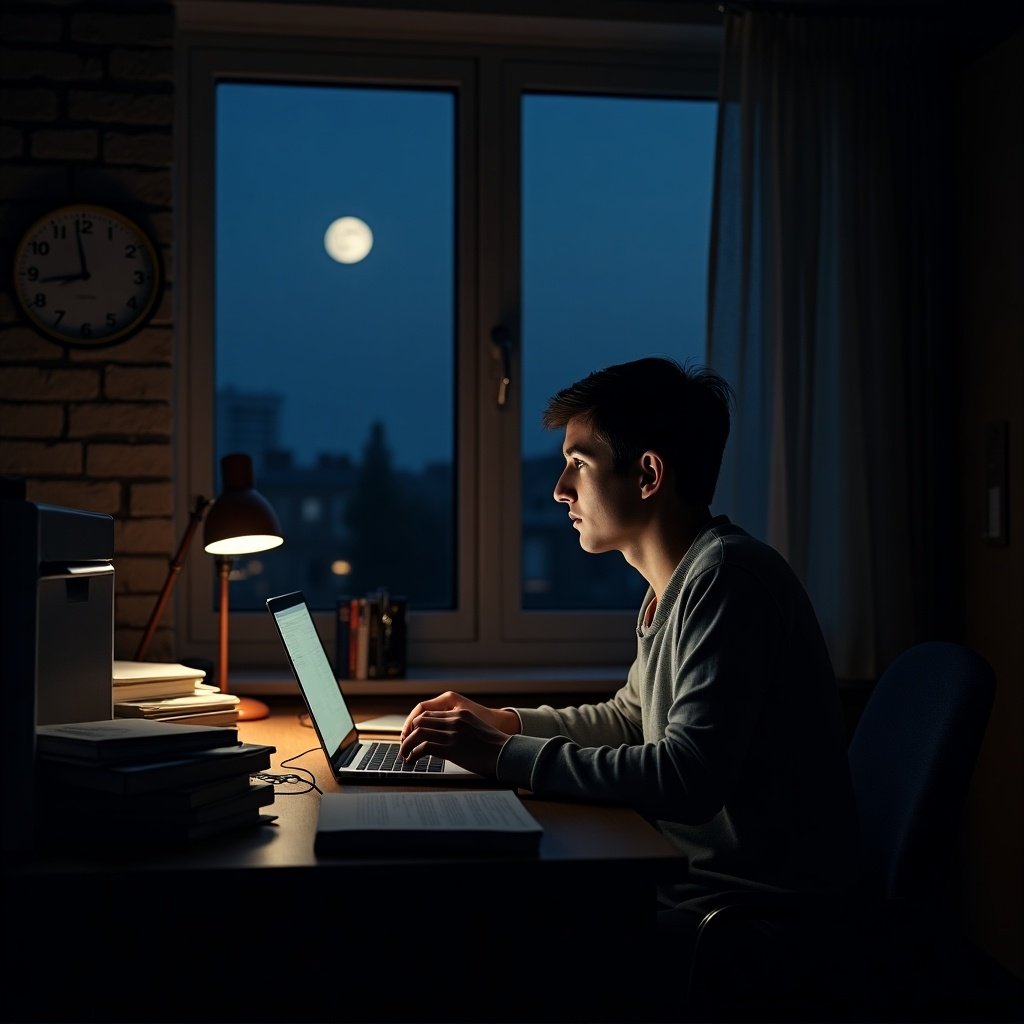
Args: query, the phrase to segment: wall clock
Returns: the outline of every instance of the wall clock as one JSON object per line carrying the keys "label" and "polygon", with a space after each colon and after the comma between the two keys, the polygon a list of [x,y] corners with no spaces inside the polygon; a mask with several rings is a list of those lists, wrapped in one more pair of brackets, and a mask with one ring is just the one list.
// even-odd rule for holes
{"label": "wall clock", "polygon": [[101,347],[125,339],[148,321],[161,290],[161,271],[157,250],[145,231],[132,219],[108,207],[82,203],[69,205],[51,211],[34,222],[19,240],[14,259],[15,294],[25,316],[38,331],[60,344],[83,348]]}

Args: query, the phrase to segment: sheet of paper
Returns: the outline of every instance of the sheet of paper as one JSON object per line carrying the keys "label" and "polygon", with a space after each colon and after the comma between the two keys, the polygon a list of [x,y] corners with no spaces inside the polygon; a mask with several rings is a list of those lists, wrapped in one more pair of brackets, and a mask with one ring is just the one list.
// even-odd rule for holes
{"label": "sheet of paper", "polygon": [[205,676],[206,672],[178,663],[143,662],[126,660],[112,660],[112,678],[115,683],[124,683],[163,679],[189,679],[202,680]]}

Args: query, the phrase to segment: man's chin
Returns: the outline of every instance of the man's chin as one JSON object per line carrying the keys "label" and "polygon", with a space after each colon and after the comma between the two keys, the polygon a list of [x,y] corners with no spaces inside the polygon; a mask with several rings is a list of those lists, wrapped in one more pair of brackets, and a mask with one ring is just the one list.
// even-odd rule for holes
{"label": "man's chin", "polygon": [[597,554],[604,553],[612,549],[606,545],[587,540],[581,535],[579,539],[581,549],[585,552],[591,554]]}

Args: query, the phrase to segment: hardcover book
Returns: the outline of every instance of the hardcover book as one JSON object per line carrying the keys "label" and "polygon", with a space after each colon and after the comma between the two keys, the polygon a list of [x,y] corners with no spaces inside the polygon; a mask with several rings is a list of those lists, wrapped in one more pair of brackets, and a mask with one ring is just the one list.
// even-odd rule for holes
{"label": "hardcover book", "polygon": [[46,806],[50,813],[59,815],[64,824],[110,825],[117,827],[134,822],[146,826],[152,824],[180,825],[199,824],[234,816],[269,805],[275,798],[273,783],[252,781],[245,776],[239,777],[248,783],[244,789],[217,800],[188,807],[169,808],[159,800],[142,797],[114,797],[104,800],[83,800],[80,792],[71,787],[56,790]]}
{"label": "hardcover book", "polygon": [[[252,808],[209,821],[183,823],[157,820],[137,821],[133,820],[113,821],[90,819],[75,822],[75,833],[69,836],[64,830],[63,845],[86,846],[90,849],[107,849],[114,852],[136,849],[164,848],[171,845],[180,845],[247,828],[271,823],[277,820],[277,815],[264,813],[258,808]],[[43,833],[44,841],[54,842],[63,838],[52,829]],[[54,823],[46,822],[44,828]]]}
{"label": "hardcover book", "polygon": [[351,597],[346,594],[337,599],[336,612],[335,675],[337,679],[350,678],[351,613]]}
{"label": "hardcover book", "polygon": [[254,784],[247,773],[238,773],[223,777],[132,796],[127,796],[91,789],[86,797],[76,786],[55,787],[53,794],[55,799],[67,798],[94,807],[102,813],[111,806],[127,809],[135,808],[144,809],[148,812],[162,812],[173,814],[192,811],[211,803],[218,803],[247,794]]}
{"label": "hardcover book", "polygon": [[[193,752],[179,757],[143,763],[92,765],[78,761],[42,757],[36,762],[41,783],[66,785],[124,795],[147,793],[201,782],[236,774],[253,774],[270,769],[270,755],[277,750],[274,746],[236,742],[231,745]],[[167,725],[173,730],[181,726]]]}
{"label": "hardcover book", "polygon": [[156,759],[167,755],[220,747],[237,742],[237,730],[228,726],[170,723],[142,718],[115,718],[99,721],[43,725],[36,728],[36,750],[39,758],[57,757],[98,764],[109,764]]}

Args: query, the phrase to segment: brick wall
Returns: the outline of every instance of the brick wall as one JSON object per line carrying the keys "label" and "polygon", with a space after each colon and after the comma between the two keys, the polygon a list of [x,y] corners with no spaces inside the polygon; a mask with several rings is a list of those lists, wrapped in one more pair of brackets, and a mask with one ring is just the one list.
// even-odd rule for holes
{"label": "brick wall", "polygon": [[[163,580],[177,541],[172,516],[173,335],[173,212],[174,14],[170,2],[70,2],[66,0],[7,1],[0,16],[0,473],[25,478],[28,499],[110,514],[115,518],[115,657],[131,658]],[[119,209],[145,226],[161,253],[165,280],[154,316],[139,333],[109,347],[90,350],[66,349],[40,335],[21,318],[12,295],[12,257],[20,236],[38,216],[70,201],[89,201]],[[172,659],[173,601],[147,657]]]}

